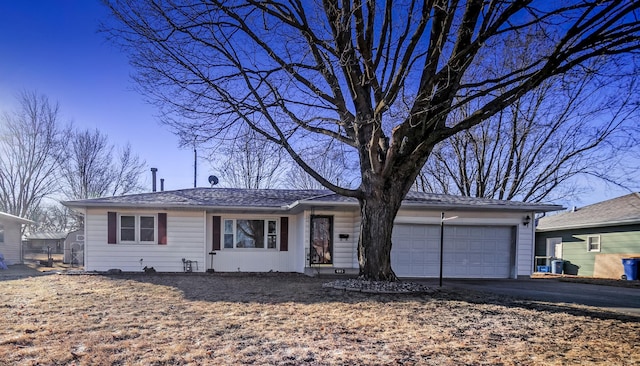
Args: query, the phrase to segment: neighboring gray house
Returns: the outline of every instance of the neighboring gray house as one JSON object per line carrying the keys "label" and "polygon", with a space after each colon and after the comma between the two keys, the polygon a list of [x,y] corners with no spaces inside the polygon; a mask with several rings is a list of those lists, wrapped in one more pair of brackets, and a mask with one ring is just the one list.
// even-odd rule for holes
{"label": "neighboring gray house", "polygon": [[540,219],[536,231],[536,256],[556,258],[564,260],[564,272],[568,274],[619,279],[623,273],[622,258],[631,257],[640,257],[640,193],[634,193]]}
{"label": "neighboring gray house", "polygon": [[4,257],[5,264],[9,265],[14,264],[23,263],[21,245],[22,229],[22,225],[35,223],[33,221],[29,220],[2,212],[0,212],[0,252]]}
{"label": "neighboring gray house", "polygon": [[[84,215],[84,262],[86,271],[104,271],[115,268],[127,271],[139,271],[146,265],[162,272],[176,272],[185,270],[185,261],[191,261],[193,271],[203,272],[213,267],[218,272],[241,272],[358,273],[357,247],[360,217],[358,201],[324,190],[260,190],[209,188],[196,188],[66,202],[66,206]],[[513,278],[530,275],[533,270],[534,225],[530,222],[535,213],[559,210],[559,206],[410,192],[404,201],[396,220],[393,237],[392,266],[399,277],[437,277],[439,273],[440,234],[441,212],[453,220],[446,220],[444,240],[444,276],[460,278]]]}
{"label": "neighboring gray house", "polygon": [[64,242],[68,234],[66,231],[52,232],[34,232],[27,235],[25,239],[25,251],[33,253],[47,253],[48,248],[50,248],[52,253],[62,254],[63,252]]}

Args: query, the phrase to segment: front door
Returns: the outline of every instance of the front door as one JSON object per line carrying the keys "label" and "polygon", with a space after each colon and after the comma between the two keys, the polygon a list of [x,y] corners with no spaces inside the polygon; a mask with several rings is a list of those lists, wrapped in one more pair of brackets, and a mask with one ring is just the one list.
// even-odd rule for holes
{"label": "front door", "polygon": [[333,264],[333,217],[331,216],[311,215],[310,230],[311,234],[310,241],[310,264]]}

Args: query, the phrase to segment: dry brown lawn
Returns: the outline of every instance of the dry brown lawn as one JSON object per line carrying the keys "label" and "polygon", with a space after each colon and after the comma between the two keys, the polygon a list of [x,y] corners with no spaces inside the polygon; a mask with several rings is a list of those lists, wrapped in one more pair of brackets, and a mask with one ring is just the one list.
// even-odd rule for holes
{"label": "dry brown lawn", "polygon": [[594,308],[526,302],[489,296],[484,294],[446,290],[429,295],[376,295],[322,288],[323,279],[281,274],[249,275],[141,275],[52,275],[0,281],[0,365],[230,365],[234,364],[327,365],[632,365],[640,363],[640,319],[601,311]]}

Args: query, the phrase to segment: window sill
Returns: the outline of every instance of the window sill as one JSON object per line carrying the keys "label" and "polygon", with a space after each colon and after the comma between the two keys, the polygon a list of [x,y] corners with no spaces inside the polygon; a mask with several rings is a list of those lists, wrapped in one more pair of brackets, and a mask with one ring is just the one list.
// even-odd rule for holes
{"label": "window sill", "polygon": [[278,252],[278,248],[222,248],[221,251],[238,252]]}

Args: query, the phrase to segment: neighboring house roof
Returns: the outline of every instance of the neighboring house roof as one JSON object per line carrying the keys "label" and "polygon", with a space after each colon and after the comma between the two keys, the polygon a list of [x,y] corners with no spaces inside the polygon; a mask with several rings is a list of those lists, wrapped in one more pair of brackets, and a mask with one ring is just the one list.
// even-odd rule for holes
{"label": "neighboring house roof", "polygon": [[65,239],[69,233],[65,232],[34,232],[27,235],[26,236],[26,240],[56,240]]}
{"label": "neighboring house roof", "polygon": [[570,211],[542,218],[538,221],[537,231],[551,231],[578,228],[599,227],[635,224],[640,223],[640,193],[634,193],[624,196],[601,202]]}
{"label": "neighboring house roof", "polygon": [[33,224],[34,222],[30,220],[16,216],[7,213],[1,212],[0,213],[0,221],[8,221],[17,222],[23,224]]}
{"label": "neighboring house roof", "polygon": [[[356,199],[339,195],[327,190],[238,189],[230,188],[195,188],[181,190],[157,192],[111,197],[63,202],[66,206],[74,208],[103,207],[113,207],[126,208],[131,207],[175,209],[187,209],[191,208],[236,210],[257,209],[291,211],[302,207],[333,206],[348,206],[357,207],[358,203]],[[548,204],[528,203],[428,193],[410,191],[403,202],[403,207],[430,209],[485,209],[545,212],[560,210],[562,206]]]}

